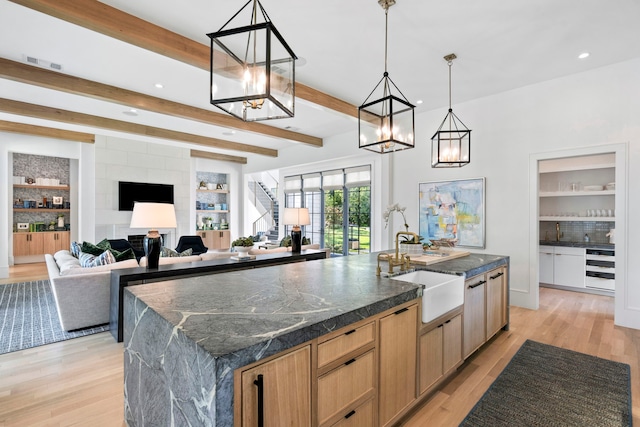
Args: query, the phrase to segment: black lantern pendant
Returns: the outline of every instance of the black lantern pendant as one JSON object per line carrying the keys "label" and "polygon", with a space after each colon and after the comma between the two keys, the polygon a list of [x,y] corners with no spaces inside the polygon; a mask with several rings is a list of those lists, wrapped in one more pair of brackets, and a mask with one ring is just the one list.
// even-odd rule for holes
{"label": "black lantern pendant", "polygon": [[[210,103],[226,112],[245,121],[256,121],[290,117],[294,117],[295,93],[295,64],[296,56],[274,26],[258,0],[250,0],[216,32],[208,34],[211,40],[210,71]],[[249,25],[228,29],[232,21],[249,22]],[[265,22],[257,22],[259,14]],[[246,20],[248,11],[251,19]],[[246,8],[252,3],[252,7]]]}
{"label": "black lantern pendant", "polygon": [[[385,70],[382,78],[364,102],[358,109],[358,125],[359,147],[381,154],[414,148],[414,110],[415,106],[410,103],[390,78],[387,69],[388,8],[394,4],[396,0],[379,0],[378,3],[385,9]],[[368,101],[381,86],[382,92],[380,99]],[[399,96],[392,94],[392,87],[396,90]]]}
{"label": "black lantern pendant", "polygon": [[449,70],[449,110],[443,121],[438,129],[432,137],[432,155],[431,164],[433,168],[442,168],[461,167],[470,163],[470,131],[464,124],[453,112],[451,105],[451,68],[453,60],[458,57],[454,54],[450,54],[443,58],[448,62]]}

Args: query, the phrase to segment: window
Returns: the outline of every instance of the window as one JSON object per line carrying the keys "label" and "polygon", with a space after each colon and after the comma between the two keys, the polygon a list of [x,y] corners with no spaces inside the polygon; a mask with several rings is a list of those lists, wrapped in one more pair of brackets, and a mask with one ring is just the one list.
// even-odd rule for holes
{"label": "window", "polygon": [[[350,168],[332,170],[287,177],[285,179],[285,207],[308,207],[310,216],[311,224],[303,227],[303,236],[307,238],[313,243],[320,243],[322,247],[331,249],[331,253],[335,256],[364,253],[369,253],[371,249],[370,238],[371,195],[370,174],[370,165]],[[286,227],[286,233],[290,233],[290,227]]]}

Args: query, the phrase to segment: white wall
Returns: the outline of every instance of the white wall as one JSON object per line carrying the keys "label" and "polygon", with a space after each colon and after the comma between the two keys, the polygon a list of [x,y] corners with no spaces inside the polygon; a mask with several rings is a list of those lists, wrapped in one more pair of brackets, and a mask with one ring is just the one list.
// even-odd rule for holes
{"label": "white wall", "polygon": [[[537,301],[537,284],[530,280],[530,271],[537,268],[530,259],[530,228],[536,224],[529,211],[529,161],[532,154],[611,144],[627,143],[628,181],[627,217],[634,218],[640,210],[640,127],[637,119],[640,115],[640,59],[626,62],[518,89],[454,106],[454,111],[472,130],[472,151],[471,164],[460,169],[431,169],[430,164],[430,138],[446,114],[446,108],[418,114],[416,118],[416,149],[383,156],[389,159],[388,177],[384,175],[385,166],[381,166],[382,183],[391,182],[391,187],[374,186],[374,200],[372,204],[372,221],[383,228],[380,216],[387,202],[397,202],[407,207],[407,220],[411,227],[418,228],[418,184],[422,182],[481,177],[486,177],[486,253],[509,255],[511,263],[511,300],[514,304],[535,308]],[[250,163],[251,170],[258,171],[282,167],[303,170],[310,163],[327,160],[331,157],[365,159],[375,156],[357,148],[356,123],[353,132],[325,139],[325,148],[317,149],[301,146],[281,151],[278,159],[259,159]],[[622,287],[616,293],[616,324],[640,329],[640,280],[640,264],[621,262],[628,268],[616,275],[616,284]],[[640,259],[640,222],[628,221],[626,247],[616,248],[629,260]],[[387,233],[383,233],[381,244],[388,244]]]}
{"label": "white wall", "polygon": [[[190,150],[185,148],[108,136],[96,136],[95,151],[95,241],[105,238],[127,238],[128,228],[131,218],[131,211],[118,211],[118,181],[125,181],[174,185],[174,201],[177,223],[176,236],[164,243],[170,247],[175,247],[179,236],[185,234],[194,234],[195,227],[191,227],[192,217],[190,208],[196,204],[191,202],[191,193],[195,185],[195,178],[192,179]],[[146,230],[138,230],[137,234],[146,234]]]}

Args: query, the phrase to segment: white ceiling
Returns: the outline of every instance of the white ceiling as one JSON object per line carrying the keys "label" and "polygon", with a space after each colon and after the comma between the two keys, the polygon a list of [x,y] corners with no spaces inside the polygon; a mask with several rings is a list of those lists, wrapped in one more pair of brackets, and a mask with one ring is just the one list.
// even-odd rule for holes
{"label": "white ceiling", "polygon": [[[416,112],[447,107],[448,70],[443,56],[452,52],[458,55],[452,67],[454,104],[634,58],[640,57],[640,0],[534,0],[454,0],[448,1],[398,0],[389,10],[389,72],[392,79],[412,103],[423,99]],[[0,1],[0,57],[24,63],[26,55],[61,64],[63,73],[219,112],[209,104],[207,72],[46,15],[5,0]],[[296,69],[297,81],[355,105],[360,105],[381,78],[384,70],[384,11],[375,0],[262,0],[263,5],[275,25],[300,59]],[[229,129],[143,111],[135,117],[122,114],[129,107],[0,79],[0,97],[17,100],[276,149],[285,149],[293,142],[241,131],[229,136]],[[207,45],[209,40],[206,34],[217,30],[244,4],[244,0],[135,0],[103,0],[104,3]],[[356,120],[297,99],[295,118],[277,120],[263,123],[319,137],[324,137],[356,129]],[[90,129],[67,124],[59,124],[0,113],[0,119],[86,131]],[[212,150],[220,153],[252,157],[237,151]],[[585,51],[592,53],[587,59],[579,60],[577,55]],[[158,81],[164,85],[163,90],[153,87]]]}

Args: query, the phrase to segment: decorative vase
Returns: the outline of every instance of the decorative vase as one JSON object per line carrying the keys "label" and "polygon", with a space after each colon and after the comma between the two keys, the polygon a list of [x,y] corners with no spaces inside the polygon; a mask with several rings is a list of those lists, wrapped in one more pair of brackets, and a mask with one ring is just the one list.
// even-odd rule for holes
{"label": "decorative vase", "polygon": [[59,228],[63,228],[65,227],[64,222],[64,218],[65,217],[61,216],[59,217],[58,218],[58,226]]}
{"label": "decorative vase", "polygon": [[248,253],[251,248],[252,247],[242,246],[234,246],[235,253],[236,252],[237,252],[239,257],[248,257],[249,255],[249,253]]}
{"label": "decorative vase", "polygon": [[202,229],[204,228],[204,223],[201,215],[198,215],[197,218],[197,228],[201,230]]}

